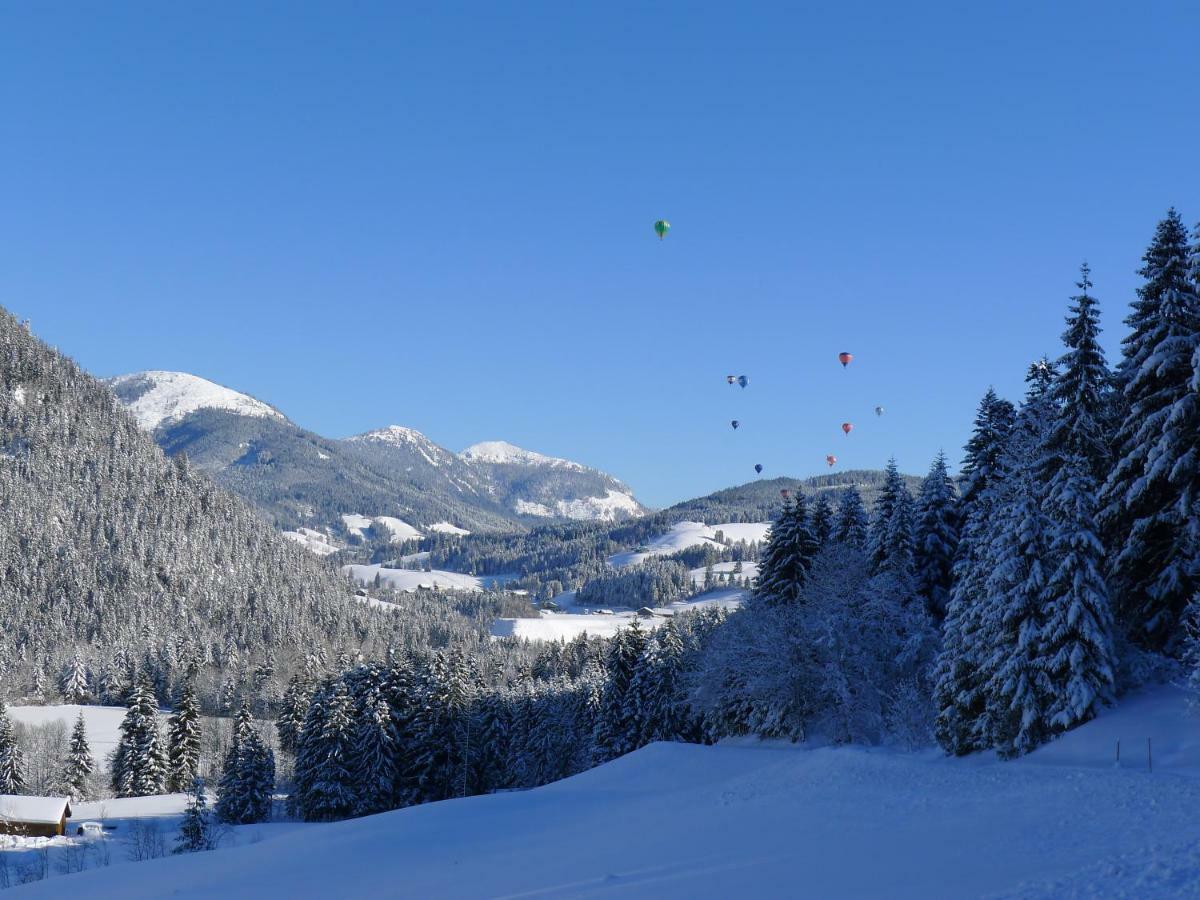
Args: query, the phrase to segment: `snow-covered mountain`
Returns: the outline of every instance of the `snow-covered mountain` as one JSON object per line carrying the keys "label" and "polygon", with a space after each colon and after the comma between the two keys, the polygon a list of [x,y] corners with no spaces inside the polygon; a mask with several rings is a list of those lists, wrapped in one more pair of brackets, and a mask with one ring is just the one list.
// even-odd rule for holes
{"label": "snow-covered mountain", "polygon": [[250,417],[264,417],[286,420],[282,413],[260,400],[191,374],[167,371],[146,371],[109,378],[107,383],[145,431],[153,431],[166,423],[177,422],[200,410],[223,410]]}
{"label": "snow-covered mountain", "polygon": [[449,534],[518,529],[536,519],[621,520],[644,512],[628,487],[608,475],[581,464],[522,449],[498,440],[476,445],[458,455],[411,428],[394,424],[338,441],[302,429],[274,407],[258,399],[188,373],[157,371],[118,376],[106,382],[138,422],[170,454],[186,453],[190,461],[230,489],[243,495],[293,538],[314,532],[326,535],[323,549],[367,536],[347,525],[347,516],[403,520],[416,532]]}

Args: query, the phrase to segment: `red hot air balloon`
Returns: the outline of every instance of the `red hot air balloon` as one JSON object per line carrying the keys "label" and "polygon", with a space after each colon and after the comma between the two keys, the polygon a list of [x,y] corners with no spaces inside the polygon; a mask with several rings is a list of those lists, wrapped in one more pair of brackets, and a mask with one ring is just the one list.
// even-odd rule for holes
{"label": "red hot air balloon", "polygon": [[853,357],[851,353],[844,351],[838,354],[838,359],[845,368],[852,361]]}
{"label": "red hot air balloon", "polygon": [[837,458],[833,455],[827,455],[826,458],[827,465],[831,467],[837,462]]}
{"label": "red hot air balloon", "polygon": [[848,422],[843,422],[841,428],[846,435],[847,435],[852,431],[853,427],[852,423]]}

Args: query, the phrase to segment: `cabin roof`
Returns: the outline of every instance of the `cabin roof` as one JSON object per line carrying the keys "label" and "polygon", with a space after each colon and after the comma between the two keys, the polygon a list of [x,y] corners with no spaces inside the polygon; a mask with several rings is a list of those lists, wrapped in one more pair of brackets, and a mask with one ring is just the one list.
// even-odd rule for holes
{"label": "cabin roof", "polygon": [[10,795],[0,795],[0,822],[10,822],[34,824],[58,824],[64,816],[71,816],[68,798]]}

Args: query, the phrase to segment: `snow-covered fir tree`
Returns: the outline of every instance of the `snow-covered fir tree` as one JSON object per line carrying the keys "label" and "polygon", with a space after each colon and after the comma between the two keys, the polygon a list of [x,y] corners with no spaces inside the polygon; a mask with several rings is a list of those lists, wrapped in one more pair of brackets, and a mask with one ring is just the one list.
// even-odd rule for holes
{"label": "snow-covered fir tree", "polygon": [[2,698],[0,701],[0,794],[16,795],[24,793],[25,786],[23,753],[16,739],[12,723]]}
{"label": "snow-covered fir tree", "polygon": [[978,728],[985,713],[985,695],[980,663],[985,642],[980,614],[985,581],[988,575],[985,556],[990,543],[999,485],[999,461],[1012,430],[1015,413],[1014,406],[989,388],[979,405],[971,437],[965,447],[959,508],[961,527],[947,612],[942,628],[942,644],[934,674],[935,734],[941,746],[951,753],[964,754],[981,748]]}
{"label": "snow-covered fir tree", "polygon": [[128,701],[129,707],[120,727],[120,738],[111,763],[112,786],[118,797],[139,797],[163,793],[166,785],[167,762],[159,731],[157,701],[149,679],[142,675],[138,679]]}
{"label": "snow-covered fir tree", "polygon": [[869,533],[869,518],[862,501],[861,495],[856,487],[851,486],[845,489],[841,495],[833,535],[834,539],[841,543],[858,548],[865,548]]}
{"label": "snow-covered fir tree", "polygon": [[199,774],[201,748],[201,731],[200,712],[193,684],[189,682],[182,687],[177,705],[167,723],[168,791],[179,792],[187,791]]}
{"label": "snow-covered fir tree", "polygon": [[952,570],[959,538],[959,526],[956,491],[948,471],[945,454],[940,450],[922,484],[917,506],[917,519],[915,533],[915,571],[918,591],[925,599],[928,611],[938,623],[944,618],[952,582]]}
{"label": "snow-covered fir tree", "polygon": [[326,689],[317,692],[311,703],[297,745],[295,778],[299,813],[308,821],[334,820],[351,816],[358,805],[352,762],[355,735],[352,700],[344,683],[335,679]]}
{"label": "snow-covered fir tree", "polygon": [[605,663],[605,684],[600,713],[593,739],[596,763],[604,762],[629,752],[637,746],[639,723],[638,714],[631,687],[640,660],[645,650],[647,637],[638,620],[634,619],[629,627],[621,630],[610,641]]}
{"label": "snow-covered fir tree", "polygon": [[813,502],[810,529],[818,546],[824,546],[832,537],[834,529],[834,510],[827,491],[821,491]]}
{"label": "snow-covered fir tree", "polygon": [[885,473],[885,483],[876,502],[868,539],[868,557],[874,571],[888,570],[905,577],[911,576],[914,564],[914,544],[915,512],[913,498],[900,473],[895,459],[890,458]]}
{"label": "snow-covered fir tree", "polygon": [[177,854],[203,851],[212,849],[213,839],[213,832],[210,812],[203,779],[197,776],[187,788],[188,800],[173,852]]}
{"label": "snow-covered fir tree", "polygon": [[398,736],[388,703],[374,690],[368,690],[356,711],[357,723],[354,778],[359,791],[357,814],[364,815],[393,808],[398,800],[394,797],[395,777],[399,759]]}
{"label": "snow-covered fir tree", "polygon": [[63,669],[59,684],[59,690],[68,704],[82,704],[88,702],[91,696],[88,668],[80,652],[76,651]]}
{"label": "snow-covered fir tree", "polygon": [[1195,435],[1171,427],[1173,415],[1186,409],[1195,371],[1193,363],[1200,324],[1200,299],[1191,273],[1187,229],[1173,208],[1159,224],[1140,273],[1145,278],[1127,321],[1132,331],[1123,341],[1122,358],[1117,368],[1118,422],[1115,444],[1116,461],[1101,491],[1101,523],[1113,552],[1109,572],[1117,608],[1132,637],[1152,649],[1178,650],[1183,639],[1180,616],[1196,588],[1187,510],[1179,509],[1179,485],[1194,483],[1200,463],[1194,450]]}
{"label": "snow-covered fir tree", "polygon": [[812,560],[819,548],[811,530],[805,500],[798,492],[794,499],[786,498],[779,516],[772,525],[760,561],[754,593],[754,599],[767,603],[786,604],[795,602],[799,595]]}
{"label": "snow-covered fir tree", "polygon": [[62,776],[62,785],[76,801],[90,799],[91,789],[91,780],[95,765],[87,738],[85,720],[81,710],[74,724]]}
{"label": "snow-covered fir tree", "polygon": [[1086,264],[1081,268],[1080,294],[1073,298],[1063,339],[1066,351],[1057,364],[1061,372],[1054,384],[1055,418],[1039,455],[1039,476],[1046,480],[1046,508],[1052,528],[1048,555],[1050,568],[1044,599],[1041,665],[1047,680],[1048,700],[1044,712],[1047,729],[1058,733],[1093,718],[1098,704],[1112,698],[1114,687],[1113,615],[1103,570],[1105,557],[1096,520],[1100,480],[1109,462],[1104,432],[1105,395],[1111,380],[1098,338],[1100,331],[1097,302],[1090,294],[1090,273]]}
{"label": "snow-covered fir tree", "polygon": [[264,743],[254,724],[248,700],[243,702],[236,717],[231,743],[224,760],[215,812],[220,821],[230,824],[249,824],[264,821],[270,816],[272,798],[275,785],[275,763],[273,753]]}

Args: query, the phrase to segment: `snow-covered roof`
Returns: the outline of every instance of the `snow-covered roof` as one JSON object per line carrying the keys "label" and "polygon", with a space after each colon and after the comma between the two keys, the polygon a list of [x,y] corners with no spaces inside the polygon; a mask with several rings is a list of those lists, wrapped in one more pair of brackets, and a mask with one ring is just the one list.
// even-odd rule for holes
{"label": "snow-covered roof", "polygon": [[34,824],[56,824],[60,822],[64,814],[70,815],[68,798],[12,795],[0,795],[0,821]]}

